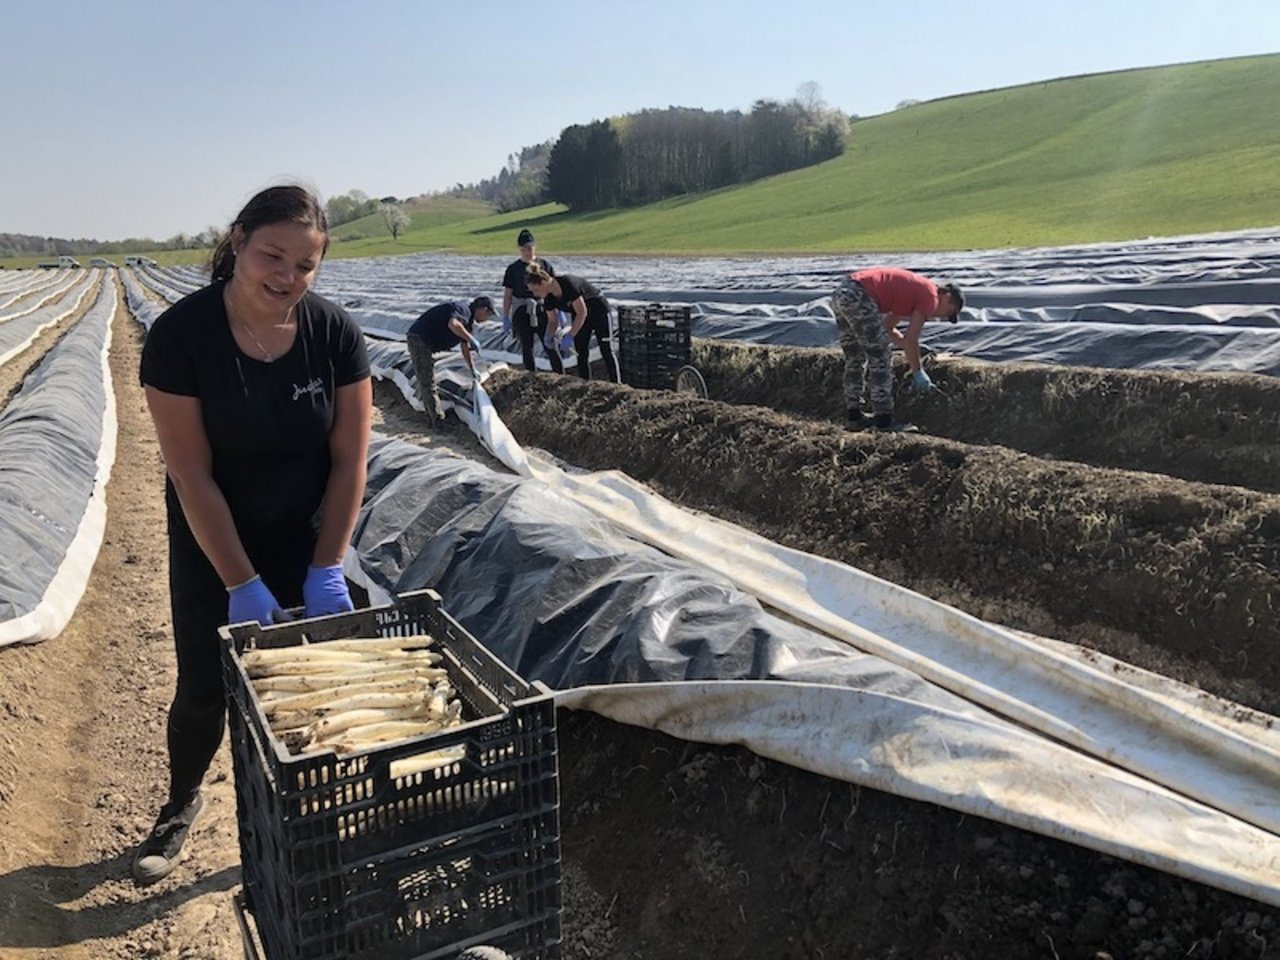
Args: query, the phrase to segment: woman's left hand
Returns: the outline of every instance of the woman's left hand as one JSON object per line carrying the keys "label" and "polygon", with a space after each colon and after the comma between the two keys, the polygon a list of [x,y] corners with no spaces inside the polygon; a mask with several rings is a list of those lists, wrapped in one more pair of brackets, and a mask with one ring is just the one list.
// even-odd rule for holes
{"label": "woman's left hand", "polygon": [[352,611],[354,607],[341,565],[323,566],[308,566],[303,588],[303,593],[305,616],[308,618]]}

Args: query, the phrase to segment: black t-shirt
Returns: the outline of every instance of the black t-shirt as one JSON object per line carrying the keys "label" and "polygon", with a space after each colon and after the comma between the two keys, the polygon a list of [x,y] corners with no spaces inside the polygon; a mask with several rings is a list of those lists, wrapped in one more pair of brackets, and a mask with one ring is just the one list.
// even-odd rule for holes
{"label": "black t-shirt", "polygon": [[608,309],[608,302],[592,283],[576,275],[564,274],[557,277],[561,288],[561,293],[558,297],[553,293],[548,293],[544,299],[544,307],[549,311],[555,309],[562,310],[572,313],[572,303],[579,297],[583,298],[589,312],[593,310]]}
{"label": "black t-shirt", "polygon": [[468,331],[473,330],[474,321],[468,304],[461,302],[447,302],[430,308],[418,317],[407,332],[423,339],[433,351],[450,350],[461,341],[450,328],[450,322],[455,317],[461,320]]}
{"label": "black t-shirt", "polygon": [[539,266],[551,276],[556,276],[555,271],[550,262],[540,257],[536,257],[528,263],[522,259],[518,259],[509,265],[504,273],[503,286],[512,290],[513,297],[520,299],[525,299],[533,297],[527,285],[527,271],[530,266],[535,265]]}
{"label": "black t-shirt", "polygon": [[[270,364],[242,353],[232,335],[223,301],[223,282],[216,282],[180,300],[156,319],[146,337],[141,360],[141,383],[164,392],[198,398],[212,457],[212,473],[230,508],[242,541],[248,545],[312,526],[330,474],[329,434],[333,421],[336,389],[369,377],[370,370],[362,332],[341,308],[309,291],[296,306],[297,334],[290,350]],[[171,523],[187,524],[170,480],[165,491]]]}

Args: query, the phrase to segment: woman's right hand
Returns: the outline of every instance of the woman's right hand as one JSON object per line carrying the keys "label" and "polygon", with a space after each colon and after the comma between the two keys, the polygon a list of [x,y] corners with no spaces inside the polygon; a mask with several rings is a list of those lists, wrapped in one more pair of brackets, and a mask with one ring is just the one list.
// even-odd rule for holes
{"label": "woman's right hand", "polygon": [[228,589],[228,624],[255,621],[265,626],[276,622],[277,616],[282,610],[279,603],[260,577],[255,575],[251,580]]}

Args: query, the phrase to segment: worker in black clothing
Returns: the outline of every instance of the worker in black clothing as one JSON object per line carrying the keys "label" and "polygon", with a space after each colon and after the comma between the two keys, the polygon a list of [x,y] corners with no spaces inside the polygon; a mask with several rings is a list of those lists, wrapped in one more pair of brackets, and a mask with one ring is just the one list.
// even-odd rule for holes
{"label": "worker in black clothing", "polygon": [[167,723],[170,790],[151,832],[138,848],[131,869],[138,885],[154,884],[175,869],[189,832],[203,806],[200,785],[222,741],[227,710],[218,630],[223,624],[253,621],[266,625],[288,617],[283,611],[297,605],[308,619],[354,609],[342,566],[364,493],[373,406],[369,364],[361,328],[339,307],[311,291],[330,241],[325,213],[317,197],[298,185],[282,185],[262,190],[246,204],[213,254],[210,283],[179,301],[154,320],[142,351],[140,375],[165,466],[169,591],[178,680]]}
{"label": "worker in black clothing", "polygon": [[608,301],[592,283],[578,276],[567,274],[554,276],[535,266],[530,266],[527,281],[530,291],[541,300],[549,315],[553,310],[563,310],[569,313],[572,319],[570,330],[577,356],[577,373],[584,379],[590,379],[589,352],[591,338],[594,334],[611,381],[620,382],[618,364],[611,349]]}
{"label": "worker in black clothing", "polygon": [[532,294],[527,284],[527,272],[530,266],[537,266],[549,275],[555,276],[554,268],[546,259],[537,256],[534,235],[527,229],[522,229],[516,238],[521,255],[506,268],[503,281],[503,303],[504,331],[509,324],[519,338],[524,368],[533,372],[536,368],[533,349],[535,335],[541,344],[554,372],[563,374],[563,364],[555,344],[547,344],[548,313],[537,297]]}
{"label": "worker in black clothing", "polygon": [[416,380],[418,400],[422,403],[426,417],[433,424],[444,416],[434,376],[434,352],[450,350],[460,343],[463,356],[468,368],[475,372],[473,350],[479,352],[479,343],[472,332],[475,323],[487,321],[495,315],[492,299],[482,295],[467,303],[456,301],[445,302],[429,309],[419,316],[407,332],[406,341]]}

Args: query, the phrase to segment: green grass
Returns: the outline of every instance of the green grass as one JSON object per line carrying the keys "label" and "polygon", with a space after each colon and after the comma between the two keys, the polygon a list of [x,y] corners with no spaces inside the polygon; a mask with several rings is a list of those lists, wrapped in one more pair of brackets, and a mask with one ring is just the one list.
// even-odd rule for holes
{"label": "green grass", "polygon": [[[213,251],[196,249],[175,251],[145,251],[125,253],[72,254],[82,267],[88,268],[90,260],[100,256],[111,261],[118,267],[123,267],[126,256],[142,255],[155,260],[161,266],[170,266],[197,263],[207,263]],[[33,268],[42,260],[51,259],[52,255],[0,258],[0,267],[7,269],[24,269]]]}
{"label": "green grass", "polygon": [[493,212],[492,207],[483,201],[444,196],[417,198],[404,208],[410,217],[410,225],[397,241],[392,239],[380,214],[375,213],[335,227],[331,231],[332,243],[341,245],[343,256],[373,256],[412,252],[437,248],[438,244],[423,244],[417,239],[442,227],[489,217]]}
{"label": "green grass", "polygon": [[1069,78],[933,101],[855,123],[844,155],[819,166],[704,195],[678,198],[636,209],[573,216],[552,204],[500,217],[463,221],[406,236],[404,243],[469,252],[502,253],[514,250],[513,230],[524,224],[535,228],[543,251],[689,254],[954,249],[1075,243],[1280,225],[1280,125],[1267,122],[1280,98],[1280,54]]}
{"label": "green grass", "polygon": [[[357,257],[436,250],[514,255],[516,230],[531,226],[543,252],[652,254],[815,253],[982,248],[1091,242],[1280,225],[1280,125],[1270,121],[1280,100],[1280,54],[1066,78],[932,101],[861,121],[853,125],[845,155],[818,166],[745,185],[627,210],[572,214],[553,204],[495,216],[484,203],[434,197],[415,204],[409,229],[393,242],[376,215],[335,228],[330,257]],[[187,252],[151,254],[161,263],[192,262],[208,254]]]}

